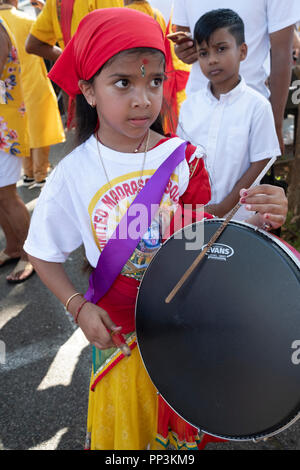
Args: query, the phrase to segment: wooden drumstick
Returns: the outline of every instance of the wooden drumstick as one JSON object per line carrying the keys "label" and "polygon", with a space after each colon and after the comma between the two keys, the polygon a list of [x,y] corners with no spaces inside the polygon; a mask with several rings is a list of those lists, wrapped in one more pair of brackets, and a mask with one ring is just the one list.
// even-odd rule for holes
{"label": "wooden drumstick", "polygon": [[[205,247],[187,270],[170,293],[165,299],[165,303],[170,303],[182,286],[192,273],[202,260],[207,252],[220,236],[234,215],[242,205],[239,201],[234,208],[230,211],[220,227],[211,238]],[[277,157],[273,157],[268,163],[250,187],[251,188],[257,185],[265,175],[274,163]]]}
{"label": "wooden drumstick", "polygon": [[130,348],[126,342],[126,341],[123,335],[119,332],[112,331],[110,334],[113,342],[114,342],[115,346],[121,350],[125,356],[129,356],[131,355],[131,351]]}

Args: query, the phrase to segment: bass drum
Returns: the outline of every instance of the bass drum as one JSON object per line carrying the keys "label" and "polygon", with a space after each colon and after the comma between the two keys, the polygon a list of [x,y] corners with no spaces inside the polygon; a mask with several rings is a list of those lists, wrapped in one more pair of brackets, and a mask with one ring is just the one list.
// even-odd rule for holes
{"label": "bass drum", "polygon": [[219,218],[194,224],[178,232],[164,243],[152,261],[143,278],[136,303],[136,324],[138,345],[145,366],[153,383],[166,402],[185,420],[205,433],[229,440],[252,440],[269,437],[283,430],[297,420],[300,414],[300,263],[296,254],[278,238],[240,222],[230,222],[226,229],[170,303],[166,304],[165,299],[198,255],[200,250],[186,249],[194,231],[204,229],[204,247],[223,222]]}

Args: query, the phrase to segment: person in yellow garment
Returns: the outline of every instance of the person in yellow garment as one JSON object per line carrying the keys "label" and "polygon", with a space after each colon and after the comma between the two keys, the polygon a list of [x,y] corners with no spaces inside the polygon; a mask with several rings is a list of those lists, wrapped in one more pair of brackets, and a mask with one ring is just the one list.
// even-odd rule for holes
{"label": "person in yellow garment", "polygon": [[151,16],[158,21],[164,33],[165,34],[167,26],[164,18],[161,12],[156,8],[152,7],[148,1],[144,0],[124,0],[124,5],[128,8],[130,8],[135,9]]}
{"label": "person in yellow garment", "polygon": [[14,269],[6,279],[10,282],[21,282],[27,279],[34,272],[33,267],[23,249],[23,245],[28,232],[30,217],[28,210],[17,192],[16,184],[20,177],[22,166],[22,157],[29,155],[29,141],[27,115],[25,110],[19,58],[15,38],[5,21],[0,17],[0,136],[0,225],[4,233],[6,245],[4,249],[0,251],[0,267],[9,262],[18,261]]}
{"label": "person in yellow garment", "polygon": [[[53,62],[55,62],[60,55],[65,47],[67,41],[64,37],[64,24],[69,24],[70,30],[66,34],[72,37],[74,34],[81,19],[90,12],[96,9],[111,7],[124,7],[124,0],[68,0],[46,0],[44,7],[32,27],[26,42],[26,52],[38,55]],[[64,13],[66,17],[64,22]]]}
{"label": "person in yellow garment", "polygon": [[[166,39],[167,58],[166,71],[166,75],[168,78],[164,86],[165,107],[164,112],[165,117],[164,124],[165,131],[168,133],[175,133],[177,127],[178,117],[181,105],[186,98],[185,87],[191,67],[180,60],[176,55],[174,51],[174,44],[170,41]],[[171,17],[167,25],[166,24],[164,17],[160,10],[151,6],[149,2],[145,0],[124,0],[124,5],[128,8],[135,9],[151,16],[159,23],[165,36],[172,31]]]}
{"label": "person in yellow garment", "polygon": [[29,133],[30,151],[29,158],[23,158],[23,164],[24,174],[23,183],[31,188],[36,187],[44,187],[49,166],[49,156],[50,146],[60,143],[65,141],[65,135],[58,106],[57,99],[51,82],[48,78],[45,63],[40,57],[28,54],[25,50],[25,42],[34,21],[35,20],[22,11],[17,10],[18,4],[18,0],[6,0],[4,4],[0,2],[0,15],[13,33],[17,44],[21,69],[22,82],[25,106],[27,112]]}

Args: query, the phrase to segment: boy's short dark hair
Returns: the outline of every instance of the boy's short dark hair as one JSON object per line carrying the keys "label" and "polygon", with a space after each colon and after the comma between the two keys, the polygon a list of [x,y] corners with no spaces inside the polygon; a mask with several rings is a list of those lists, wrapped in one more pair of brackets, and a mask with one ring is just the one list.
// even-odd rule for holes
{"label": "boy's short dark hair", "polygon": [[245,41],[245,30],[244,23],[240,16],[237,13],[230,9],[216,9],[208,12],[202,16],[200,18],[197,22],[194,29],[194,38],[200,45],[204,40],[208,45],[211,35],[218,29],[223,28],[227,28],[229,32],[233,35],[238,45],[242,45]]}

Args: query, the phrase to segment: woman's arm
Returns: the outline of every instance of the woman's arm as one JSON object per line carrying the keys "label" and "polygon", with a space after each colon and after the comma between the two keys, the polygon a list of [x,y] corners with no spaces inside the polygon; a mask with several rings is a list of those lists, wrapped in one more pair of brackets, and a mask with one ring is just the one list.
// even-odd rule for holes
{"label": "woman's arm", "polygon": [[284,113],[288,95],[292,71],[292,51],[294,32],[294,24],[270,35],[271,51],[271,70],[269,80],[269,85],[271,94],[270,99],[273,111],[278,138],[282,154],[284,154],[284,145],[282,133],[282,125],[284,117]]}
{"label": "woman's arm", "polygon": [[61,48],[55,45],[53,46],[47,43],[41,41],[31,34],[29,34],[26,40],[25,45],[25,49],[27,53],[37,55],[52,62],[54,62],[58,59],[62,52]]}
{"label": "woman's arm", "polygon": [[11,44],[10,39],[5,29],[0,24],[0,73],[0,77],[1,77],[5,65],[11,48]]}
{"label": "woman's arm", "polygon": [[293,44],[293,50],[294,60],[297,60],[299,56],[300,50],[300,36],[297,30],[295,29],[294,33]]}
{"label": "woman's arm", "polygon": [[[106,349],[115,346],[111,338],[109,331],[118,331],[122,328],[116,326],[111,320],[107,312],[103,309],[89,302],[83,306],[78,319],[78,323],[89,342],[100,349]],[[49,262],[27,255],[30,261],[42,281],[57,298],[65,305],[67,301],[72,295],[77,292],[67,275],[62,264],[58,263]],[[68,310],[75,319],[78,309],[84,300],[83,295],[74,297],[69,303]]]}

